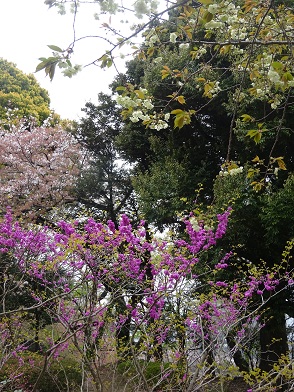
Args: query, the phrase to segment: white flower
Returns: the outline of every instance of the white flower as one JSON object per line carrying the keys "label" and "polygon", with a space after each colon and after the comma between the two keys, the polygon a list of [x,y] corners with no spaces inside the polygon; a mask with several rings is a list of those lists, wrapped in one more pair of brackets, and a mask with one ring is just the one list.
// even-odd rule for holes
{"label": "white flower", "polygon": [[224,26],[223,22],[212,20],[211,21],[206,23],[205,26],[208,29],[218,29]]}
{"label": "white flower", "polygon": [[212,13],[210,14],[214,14],[216,13],[218,8],[218,4],[210,4],[208,8],[208,12]]}
{"label": "white flower", "polygon": [[146,14],[149,15],[150,11],[147,6],[146,2],[143,0],[137,0],[134,4],[133,6],[137,17],[140,19]]}
{"label": "white flower", "polygon": [[149,46],[153,46],[155,42],[159,41],[159,39],[157,35],[155,34],[151,36],[148,41]]}
{"label": "white flower", "polygon": [[155,64],[161,63],[163,59],[162,57],[158,57],[153,60]]}
{"label": "white flower", "polygon": [[150,99],[146,99],[148,100],[145,100],[142,102],[143,106],[147,109],[153,109],[154,105],[152,103]]}
{"label": "white flower", "polygon": [[197,220],[195,217],[191,217],[193,218],[190,218],[190,222],[194,231],[197,232],[201,229]]}
{"label": "white flower", "polygon": [[229,175],[233,176],[243,172],[243,168],[241,165],[240,167],[231,169],[229,171]]}
{"label": "white flower", "polygon": [[170,119],[170,113],[166,113],[164,117],[164,120],[167,121]]}
{"label": "white flower", "polygon": [[140,111],[135,111],[132,113],[132,117],[131,115],[130,120],[134,123],[139,122],[139,121],[141,114],[144,114]]}
{"label": "white flower", "polygon": [[175,43],[176,43],[177,35],[178,34],[174,32],[170,34],[170,42]]}
{"label": "white flower", "polygon": [[272,68],[270,68],[270,70],[268,72],[268,78],[269,78],[271,82],[276,83],[278,83],[280,81],[280,77],[278,73]]}
{"label": "white flower", "polygon": [[179,45],[179,49],[184,50],[189,48],[189,43],[182,43]]}
{"label": "white flower", "polygon": [[124,107],[134,107],[136,106],[136,102],[131,99],[130,97],[126,96],[124,96],[118,95],[116,98],[117,103]]}

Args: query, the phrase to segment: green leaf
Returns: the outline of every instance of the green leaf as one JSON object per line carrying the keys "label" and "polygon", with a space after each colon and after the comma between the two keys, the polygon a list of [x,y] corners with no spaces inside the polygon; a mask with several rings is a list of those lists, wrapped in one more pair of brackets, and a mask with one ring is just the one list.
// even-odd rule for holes
{"label": "green leaf", "polygon": [[63,51],[60,47],[53,45],[47,45],[51,50],[62,53]]}
{"label": "green leaf", "polygon": [[208,5],[213,3],[213,0],[198,0],[201,4]]}
{"label": "green leaf", "polygon": [[118,86],[116,89],[116,91],[126,91],[126,87],[122,86]]}
{"label": "green leaf", "polygon": [[206,11],[203,16],[203,21],[206,23],[210,22],[213,18],[213,14],[208,11]]}
{"label": "green leaf", "polygon": [[51,81],[52,81],[54,77],[56,67],[57,63],[58,62],[53,62],[55,63],[50,63],[46,66],[45,71],[47,77],[48,74]]}
{"label": "green leaf", "polygon": [[242,116],[241,114],[242,122],[250,122],[254,120],[255,119],[251,116],[247,114],[243,114]]}
{"label": "green leaf", "polygon": [[252,178],[255,174],[256,173],[255,169],[251,168],[248,169],[247,177],[248,179]]}
{"label": "green leaf", "polygon": [[283,68],[283,64],[277,61],[273,61],[271,65],[274,69],[274,70],[278,71],[276,70],[281,70]]}
{"label": "green leaf", "polygon": [[35,72],[37,72],[45,68],[46,68],[47,64],[48,66],[48,61],[46,60],[47,61],[43,61],[37,65]]}
{"label": "green leaf", "polygon": [[278,164],[279,169],[283,170],[287,170],[283,157],[277,157],[279,158],[275,158],[275,160]]}
{"label": "green leaf", "polygon": [[252,185],[254,190],[257,192],[261,191],[264,185],[262,181],[256,182],[258,181],[254,181],[250,184]]}
{"label": "green leaf", "polygon": [[184,114],[180,114],[178,115],[177,115],[174,121],[174,127],[177,128],[181,129],[185,124],[185,118]]}
{"label": "green leaf", "polygon": [[179,114],[183,113],[185,112],[181,109],[174,109],[176,110],[172,110],[171,113],[172,114],[178,115]]}
{"label": "green leaf", "polygon": [[249,137],[254,139],[255,143],[258,144],[260,142],[262,134],[262,132],[259,128],[258,130],[249,130],[246,135],[246,136],[250,136]]}
{"label": "green leaf", "polygon": [[293,75],[288,71],[284,73],[282,77],[282,80],[285,81],[289,81],[293,80]]}
{"label": "green leaf", "polygon": [[138,98],[143,99],[145,98],[145,94],[140,90],[134,90],[134,91],[138,97]]}
{"label": "green leaf", "polygon": [[179,96],[176,98],[179,103],[181,104],[185,104],[186,102],[184,96],[180,95],[182,96]]}

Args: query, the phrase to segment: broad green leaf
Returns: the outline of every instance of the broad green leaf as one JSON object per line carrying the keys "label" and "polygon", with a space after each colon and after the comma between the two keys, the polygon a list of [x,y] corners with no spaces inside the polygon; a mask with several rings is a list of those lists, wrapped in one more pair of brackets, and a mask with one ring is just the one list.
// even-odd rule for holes
{"label": "broad green leaf", "polygon": [[210,22],[213,18],[213,14],[208,11],[206,11],[203,16],[203,21],[206,23]]}
{"label": "broad green leaf", "polygon": [[231,47],[231,45],[225,45],[220,48],[220,53],[222,54],[226,54],[230,51]]}
{"label": "broad green leaf", "polygon": [[176,110],[172,110],[171,113],[172,114],[178,115],[179,114],[183,113],[185,112],[181,109],[174,109]]}
{"label": "broad green leaf", "polygon": [[174,127],[177,128],[181,129],[185,124],[185,115],[183,114],[178,114],[175,119],[174,122]]}
{"label": "broad green leaf", "polygon": [[212,4],[213,2],[213,0],[198,0],[199,3],[206,5]]}
{"label": "broad green leaf", "polygon": [[274,70],[278,71],[276,70],[281,70],[283,68],[283,64],[281,62],[275,61],[270,65],[274,68]]}
{"label": "broad green leaf", "polygon": [[250,136],[249,137],[254,139],[255,143],[258,144],[260,142],[262,134],[262,132],[259,128],[258,130],[249,130],[246,135],[246,136]]}
{"label": "broad green leaf", "polygon": [[63,51],[60,47],[53,45],[47,45],[51,50],[62,53]]}
{"label": "broad green leaf", "polygon": [[140,90],[134,90],[134,93],[137,93],[135,94],[139,97],[137,98],[144,99],[145,98],[145,94]]}
{"label": "broad green leaf", "polygon": [[212,98],[212,95],[210,91],[214,88],[215,84],[214,82],[209,82],[204,85],[204,93],[203,95],[208,98]]}
{"label": "broad green leaf", "polygon": [[250,122],[254,120],[255,119],[251,116],[247,114],[243,114],[242,116],[241,114],[242,122]]}
{"label": "broad green leaf", "polygon": [[48,66],[48,61],[43,61],[37,65],[35,72],[37,72],[45,68],[46,68],[47,64]]}
{"label": "broad green leaf", "polygon": [[285,81],[289,81],[293,80],[293,75],[288,71],[289,72],[285,72],[282,76],[282,80]]}
{"label": "broad green leaf", "polygon": [[259,132],[254,136],[254,140],[257,145],[259,142],[260,142],[262,134],[263,133]]}
{"label": "broad green leaf", "polygon": [[153,56],[155,48],[154,50],[154,47],[150,47],[149,49],[148,47],[147,54],[147,55],[151,57],[152,56]]}

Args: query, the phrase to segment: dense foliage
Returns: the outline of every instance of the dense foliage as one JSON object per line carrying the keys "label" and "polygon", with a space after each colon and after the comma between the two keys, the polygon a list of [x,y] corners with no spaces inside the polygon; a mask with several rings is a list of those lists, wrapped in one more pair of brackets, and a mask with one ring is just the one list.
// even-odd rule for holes
{"label": "dense foliage", "polygon": [[26,75],[16,67],[16,65],[1,58],[0,61],[0,113],[1,127],[8,129],[12,124],[16,125],[21,120],[26,119],[28,127],[34,121],[37,125],[41,125],[50,117],[52,117],[51,121],[53,122],[58,120],[58,116],[52,114],[50,108],[50,101],[48,93],[45,89],[41,88],[33,75]]}

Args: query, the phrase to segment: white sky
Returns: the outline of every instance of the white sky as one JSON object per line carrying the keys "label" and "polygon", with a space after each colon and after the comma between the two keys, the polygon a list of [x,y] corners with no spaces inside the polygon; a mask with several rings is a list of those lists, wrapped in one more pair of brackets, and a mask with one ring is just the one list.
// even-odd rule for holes
{"label": "white sky", "polygon": [[[56,45],[64,49],[73,41],[72,21],[72,13],[61,17],[55,8],[48,9],[43,0],[0,0],[0,57],[15,63],[19,69],[26,73],[34,73],[39,57],[49,57],[52,51],[46,46],[49,44]],[[77,119],[81,114],[80,109],[90,100],[96,104],[99,91],[108,92],[108,86],[112,81],[115,75],[115,69],[102,70],[98,67],[90,66],[72,78],[65,78],[58,70],[52,83],[43,71],[34,74],[41,86],[49,91],[51,102],[51,109],[53,109],[64,118]],[[76,46],[76,53],[72,60],[73,64],[86,64],[104,53],[102,41],[91,39]],[[77,36],[88,34],[101,34],[101,22],[94,19],[93,15],[96,10],[90,5],[87,11],[78,15]],[[123,61],[120,61],[120,67],[119,71],[123,71]]]}

